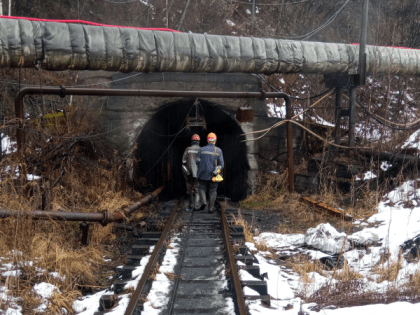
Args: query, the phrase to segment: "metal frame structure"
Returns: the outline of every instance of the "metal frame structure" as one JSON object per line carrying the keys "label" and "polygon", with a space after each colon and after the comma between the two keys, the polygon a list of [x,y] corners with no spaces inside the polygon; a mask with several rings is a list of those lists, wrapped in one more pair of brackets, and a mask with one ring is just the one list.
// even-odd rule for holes
{"label": "metal frame structure", "polygon": [[[141,90],[119,89],[104,89],[82,88],[74,88],[62,86],[59,87],[47,86],[41,87],[26,87],[21,89],[18,93],[15,99],[15,109],[16,117],[20,119],[20,127],[17,133],[17,142],[18,150],[22,155],[24,152],[25,137],[24,120],[24,107],[23,100],[26,95],[57,95],[64,97],[67,95],[106,96],[120,96],[143,97],[177,97],[200,98],[245,98],[243,99],[256,98],[262,99],[271,98],[281,98],[285,100],[286,106],[286,118],[289,119],[293,116],[293,110],[291,106],[291,99],[288,94],[281,92],[240,92],[218,91],[184,91],[162,90]],[[294,172],[293,149],[292,124],[287,121],[286,129],[287,145],[288,167],[288,175],[289,191],[294,192]]]}

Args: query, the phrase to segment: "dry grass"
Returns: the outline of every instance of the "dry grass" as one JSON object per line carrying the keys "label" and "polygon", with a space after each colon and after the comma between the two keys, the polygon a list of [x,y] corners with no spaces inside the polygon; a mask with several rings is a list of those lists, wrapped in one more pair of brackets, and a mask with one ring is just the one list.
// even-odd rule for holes
{"label": "dry grass", "polygon": [[[35,131],[28,133],[26,156],[26,164],[20,162],[20,157],[15,153],[6,156],[0,164],[0,208],[6,209],[31,210],[45,210],[75,212],[98,212],[107,211],[112,214],[120,211],[142,197],[125,184],[126,171],[124,162],[115,153],[108,150],[105,141],[100,137],[78,140],[80,136],[84,137],[99,133],[98,114],[83,103],[80,107],[76,106],[68,113],[67,120],[42,128],[40,121],[27,127]],[[109,269],[104,268],[103,256],[112,255],[115,237],[111,224],[105,227],[98,224],[91,224],[89,231],[89,246],[82,247],[80,243],[81,233],[78,222],[35,221],[30,218],[19,217],[0,220],[0,256],[8,258],[1,263],[10,263],[23,272],[21,277],[8,277],[2,285],[6,285],[11,296],[24,298],[18,304],[22,305],[24,314],[33,313],[33,309],[39,306],[40,300],[32,290],[35,283],[47,282],[55,285],[60,291],[49,299],[47,314],[60,314],[62,307],[71,313],[71,306],[74,300],[83,293],[103,286],[108,276]],[[35,181],[27,181],[23,178],[17,178],[16,173],[20,166],[20,173],[26,169],[28,173],[39,175],[42,179]],[[51,272],[57,272],[61,277],[52,277]],[[139,213],[136,219],[141,219],[144,213]]]}
{"label": "dry grass", "polygon": [[341,281],[347,282],[364,278],[360,273],[356,272],[351,268],[348,265],[347,260],[344,260],[344,262],[341,270],[336,273],[334,277],[334,279]]}
{"label": "dry grass", "polygon": [[305,284],[313,283],[312,282],[312,281],[308,274],[312,272],[317,272],[322,275],[324,275],[324,271],[321,263],[317,260],[312,260],[308,259],[308,257],[301,255],[300,255],[293,257],[288,263],[287,261],[287,266],[289,267],[300,276],[300,280]]}
{"label": "dry grass", "polygon": [[402,258],[401,251],[398,258],[396,262],[388,257],[390,255],[382,256],[381,260],[373,269],[373,273],[378,274],[379,276],[376,281],[379,283],[386,281],[392,282],[396,280],[400,271],[402,267]]}
{"label": "dry grass", "polygon": [[156,275],[162,273],[158,270],[160,269],[160,264],[158,263],[156,263],[153,269],[150,274],[149,278],[150,280],[155,281],[156,279]]}
{"label": "dry grass", "polygon": [[177,275],[173,272],[169,272],[171,273],[164,273],[166,277],[170,280],[174,280],[181,279],[181,276]]}
{"label": "dry grass", "polygon": [[254,236],[252,232],[252,226],[245,221],[239,210],[238,215],[238,217],[236,217],[232,215],[232,219],[233,219],[236,226],[242,226],[244,231],[244,233],[245,241],[248,242],[254,243],[254,239],[253,238]]}
{"label": "dry grass", "polygon": [[[287,189],[287,170],[281,174],[259,174],[259,183],[257,192],[241,202],[240,205],[243,209],[264,210],[276,210],[280,211],[285,223],[280,225],[278,231],[284,234],[301,233],[305,233],[308,228],[315,227],[320,224],[328,222],[341,231],[346,231],[352,223],[335,216],[315,210],[306,204],[299,201],[300,195],[296,193],[289,193]],[[311,195],[310,199],[324,203],[333,208],[344,208],[345,213],[350,214],[360,219],[367,218],[377,212],[377,203],[372,201],[372,197],[373,193],[366,194],[365,198],[358,199],[356,205],[352,207],[347,207],[341,206],[342,202],[342,198],[340,194],[329,189],[322,189],[321,193],[317,195]]]}

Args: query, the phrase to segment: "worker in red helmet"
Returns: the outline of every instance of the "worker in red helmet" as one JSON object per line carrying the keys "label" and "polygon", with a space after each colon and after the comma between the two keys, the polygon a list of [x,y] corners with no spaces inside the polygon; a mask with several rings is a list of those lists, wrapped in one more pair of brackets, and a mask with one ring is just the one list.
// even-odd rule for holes
{"label": "worker in red helmet", "polygon": [[224,165],[223,154],[221,149],[215,146],[217,138],[214,133],[209,133],[207,137],[208,145],[201,148],[199,151],[196,162],[198,166],[197,175],[199,183],[199,190],[200,200],[203,208],[207,205],[207,193],[209,194],[209,198],[208,211],[213,212],[215,208],[214,207],[217,195],[218,182],[213,181],[213,177],[217,176],[222,170]]}
{"label": "worker in red helmet", "polygon": [[187,190],[187,194],[189,197],[189,204],[188,208],[193,211],[198,209],[200,207],[199,202],[198,182],[197,177],[197,168],[196,161],[198,153],[200,149],[200,138],[198,134],[194,134],[191,139],[191,146],[187,147],[184,152],[182,159],[182,168],[186,183]]}

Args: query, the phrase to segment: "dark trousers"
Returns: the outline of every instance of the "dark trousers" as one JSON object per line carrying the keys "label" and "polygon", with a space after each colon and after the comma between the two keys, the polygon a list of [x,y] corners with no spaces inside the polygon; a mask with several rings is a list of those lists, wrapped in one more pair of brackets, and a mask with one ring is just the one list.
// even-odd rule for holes
{"label": "dark trousers", "polygon": [[185,178],[187,190],[187,195],[198,194],[198,182],[197,178],[194,178],[190,176],[186,177]]}
{"label": "dark trousers", "polygon": [[207,193],[208,191],[209,197],[215,196],[214,197],[218,196],[217,195],[217,191],[218,183],[216,182],[204,180],[199,180],[199,190],[205,191]]}

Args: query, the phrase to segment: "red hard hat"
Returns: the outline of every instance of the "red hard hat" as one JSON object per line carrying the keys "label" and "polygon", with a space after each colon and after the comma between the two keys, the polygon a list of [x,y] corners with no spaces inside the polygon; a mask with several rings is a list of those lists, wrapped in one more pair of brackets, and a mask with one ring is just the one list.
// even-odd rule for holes
{"label": "red hard hat", "polygon": [[213,141],[217,140],[217,137],[215,133],[209,133],[207,137],[207,141]]}
{"label": "red hard hat", "polygon": [[195,140],[200,141],[200,136],[198,134],[194,134],[191,139],[191,140]]}

